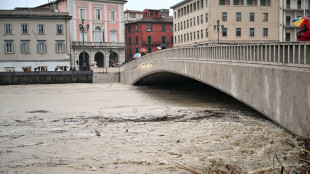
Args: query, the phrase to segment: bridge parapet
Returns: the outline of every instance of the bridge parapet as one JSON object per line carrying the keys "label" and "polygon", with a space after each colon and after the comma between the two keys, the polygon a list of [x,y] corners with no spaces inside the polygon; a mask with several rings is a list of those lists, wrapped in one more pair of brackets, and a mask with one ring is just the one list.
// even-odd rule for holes
{"label": "bridge parapet", "polygon": [[152,61],[157,61],[163,59],[179,58],[221,61],[248,63],[283,66],[302,67],[310,68],[310,42],[279,42],[275,43],[251,43],[229,44],[198,46],[192,46],[173,48],[164,50],[146,55],[136,60],[129,64],[124,67],[125,69],[129,69],[140,64]]}

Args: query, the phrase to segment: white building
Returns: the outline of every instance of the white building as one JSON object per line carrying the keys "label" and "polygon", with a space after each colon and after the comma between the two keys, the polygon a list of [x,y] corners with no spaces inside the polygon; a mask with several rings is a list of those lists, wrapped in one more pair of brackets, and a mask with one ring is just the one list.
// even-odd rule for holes
{"label": "white building", "polygon": [[26,70],[31,71],[37,70],[44,71],[54,71],[56,66],[62,69],[66,66],[70,68],[70,41],[68,28],[71,17],[68,13],[61,12],[39,11],[35,11],[32,9],[21,9],[17,10],[0,10],[0,32],[1,34],[0,45],[3,45],[3,49],[0,49],[0,72],[7,71],[22,71]]}

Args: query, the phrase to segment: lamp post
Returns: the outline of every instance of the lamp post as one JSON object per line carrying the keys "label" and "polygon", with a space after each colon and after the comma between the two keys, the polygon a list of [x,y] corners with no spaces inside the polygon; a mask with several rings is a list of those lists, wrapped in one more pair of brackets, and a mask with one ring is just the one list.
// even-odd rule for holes
{"label": "lamp post", "polygon": [[[88,33],[87,32],[89,28],[89,24],[86,25],[86,29],[84,26],[84,19],[82,19],[82,24],[79,24],[79,29],[83,36],[82,38],[83,38],[83,60],[82,68],[83,70],[87,69],[88,71],[89,67],[86,65],[85,56],[85,50],[84,41],[85,43],[84,38],[84,33]],[[86,67],[85,69],[83,68]]]}
{"label": "lamp post", "polygon": [[[219,40],[220,26],[220,20],[217,20],[217,25],[214,25],[214,30],[217,34],[218,32],[218,37],[217,40],[219,44]],[[221,28],[223,32],[224,25],[221,25]]]}

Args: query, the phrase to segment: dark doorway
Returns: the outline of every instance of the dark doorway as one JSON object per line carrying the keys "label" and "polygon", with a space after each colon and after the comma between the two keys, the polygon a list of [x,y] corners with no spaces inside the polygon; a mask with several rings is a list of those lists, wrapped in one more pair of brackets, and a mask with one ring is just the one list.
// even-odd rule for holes
{"label": "dark doorway", "polygon": [[113,52],[111,53],[110,51],[109,62],[109,67],[113,67],[117,65],[115,64],[119,62],[118,61],[119,58],[117,53]]}
{"label": "dark doorway", "polygon": [[79,70],[89,70],[89,55],[86,51],[85,54],[85,63],[83,60],[83,52],[81,52],[79,56]]}
{"label": "dark doorway", "polygon": [[290,41],[290,33],[286,33],[286,41]]}
{"label": "dark doorway", "polygon": [[99,52],[95,54],[95,61],[97,62],[97,66],[100,67],[104,67],[104,57],[103,53]]}

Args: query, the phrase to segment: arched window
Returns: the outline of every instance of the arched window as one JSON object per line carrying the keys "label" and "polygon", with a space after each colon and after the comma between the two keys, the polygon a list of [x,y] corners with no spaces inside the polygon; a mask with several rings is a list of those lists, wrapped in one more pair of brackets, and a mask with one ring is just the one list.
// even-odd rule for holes
{"label": "arched window", "polygon": [[97,42],[103,42],[103,33],[100,26],[98,26],[95,28],[94,35],[94,41]]}
{"label": "arched window", "polygon": [[290,9],[291,3],[291,2],[292,1],[288,0],[286,2],[286,9]]}
{"label": "arched window", "polygon": [[301,0],[298,0],[297,3],[297,9],[301,9]]}

